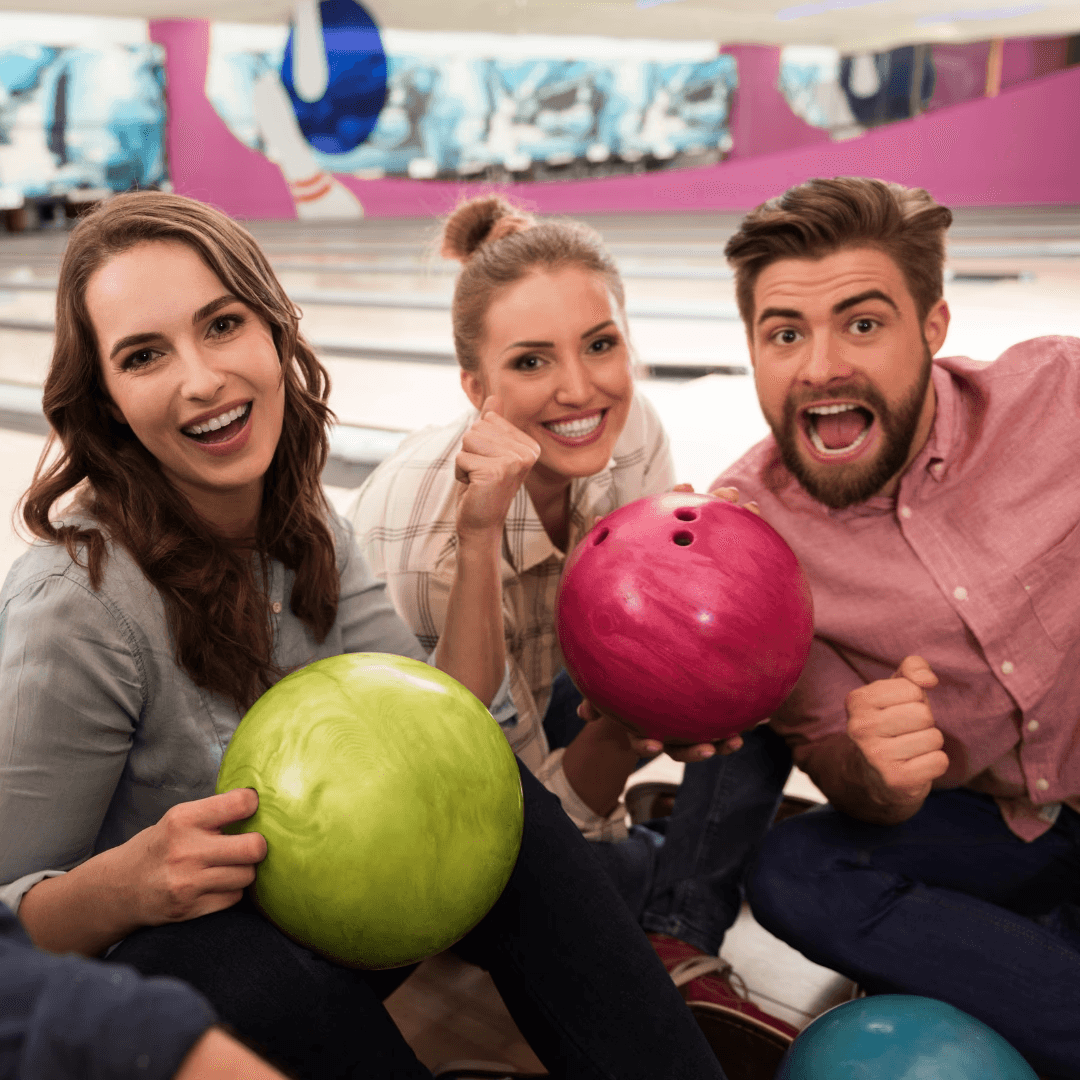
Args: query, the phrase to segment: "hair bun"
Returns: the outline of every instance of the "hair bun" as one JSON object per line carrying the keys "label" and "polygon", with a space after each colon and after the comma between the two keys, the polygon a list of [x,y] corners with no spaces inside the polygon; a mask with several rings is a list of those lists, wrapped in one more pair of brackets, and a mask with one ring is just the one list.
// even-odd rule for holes
{"label": "hair bun", "polygon": [[442,232],[441,255],[464,263],[482,247],[495,242],[505,237],[532,227],[535,223],[534,217],[499,195],[491,195],[474,198],[463,203],[447,219]]}

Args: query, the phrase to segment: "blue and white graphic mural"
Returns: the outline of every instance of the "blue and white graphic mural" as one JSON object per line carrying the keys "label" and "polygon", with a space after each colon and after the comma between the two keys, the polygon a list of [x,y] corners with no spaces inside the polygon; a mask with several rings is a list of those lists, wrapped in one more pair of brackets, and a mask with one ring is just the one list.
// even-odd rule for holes
{"label": "blue and white graphic mural", "polygon": [[[717,54],[713,43],[640,43],[635,57],[633,43],[586,39],[566,39],[382,32],[386,77],[385,102],[367,138],[354,144],[313,131],[295,89],[303,4],[298,6],[295,32],[262,30],[257,41],[248,29],[221,25],[212,28],[206,91],[210,102],[237,138],[279,164],[305,217],[304,190],[295,184],[332,173],[369,177],[541,179],[719,160],[730,149],[729,114],[737,77],[734,58]],[[333,71],[329,24],[351,0],[323,0],[319,13]],[[377,67],[371,38],[361,43],[368,73]]]}
{"label": "blue and white graphic mural", "polygon": [[78,187],[107,188],[117,191],[160,185],[167,181],[163,50],[153,44],[122,44],[81,47],[18,44],[0,48],[0,189],[7,198],[57,195]]}

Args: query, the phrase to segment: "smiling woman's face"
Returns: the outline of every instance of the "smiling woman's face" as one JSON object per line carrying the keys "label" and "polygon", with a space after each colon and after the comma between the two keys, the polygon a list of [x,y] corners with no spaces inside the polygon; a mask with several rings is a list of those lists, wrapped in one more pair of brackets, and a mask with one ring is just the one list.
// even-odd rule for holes
{"label": "smiling woman's face", "polygon": [[269,325],[229,291],[194,251],[182,243],[157,241],[140,244],[112,258],[90,277],[85,301],[96,335],[104,385],[111,399],[113,416],[127,426],[158,461],[166,478],[188,497],[197,511],[214,520],[213,506],[258,507],[263,481],[280,437],[284,410],[284,391],[281,367]]}
{"label": "smiling woman's face", "polygon": [[501,398],[504,418],[538,441],[542,452],[535,468],[554,479],[591,476],[605,469],[627,418],[634,393],[630,357],[621,316],[602,276],[574,265],[552,273],[534,273],[513,285],[495,299],[487,312],[479,370],[462,373],[463,387],[478,408],[490,393]]}

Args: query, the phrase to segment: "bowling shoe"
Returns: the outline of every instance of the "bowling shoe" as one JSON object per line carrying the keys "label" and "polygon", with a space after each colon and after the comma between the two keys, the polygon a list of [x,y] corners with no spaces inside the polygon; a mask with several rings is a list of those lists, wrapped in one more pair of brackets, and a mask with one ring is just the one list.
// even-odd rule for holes
{"label": "bowling shoe", "polygon": [[783,1021],[766,1013],[750,1001],[741,977],[733,973],[731,965],[716,956],[711,956],[680,940],[663,934],[649,933],[648,937],[658,955],[685,999],[688,1003],[703,1002],[736,1012],[769,1029],[789,1042],[798,1034],[797,1029]]}

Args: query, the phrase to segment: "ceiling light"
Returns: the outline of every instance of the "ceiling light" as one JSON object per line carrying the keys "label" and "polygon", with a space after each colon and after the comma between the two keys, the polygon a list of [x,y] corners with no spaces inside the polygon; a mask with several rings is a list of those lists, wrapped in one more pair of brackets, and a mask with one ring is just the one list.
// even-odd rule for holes
{"label": "ceiling light", "polygon": [[964,21],[989,21],[1019,17],[1041,11],[1047,8],[1045,4],[1039,3],[1020,6],[1005,7],[979,10],[963,10],[945,13],[923,16],[916,21],[916,25],[927,26]]}
{"label": "ceiling light", "polygon": [[817,0],[817,2],[805,3],[779,10],[775,16],[778,21],[786,21],[815,16],[834,11],[866,7],[877,4],[888,2],[888,0]]}

